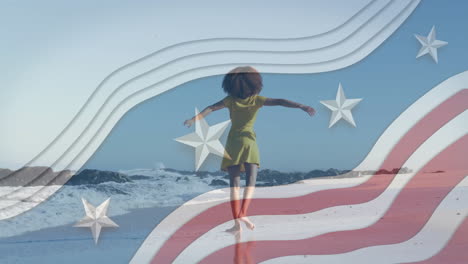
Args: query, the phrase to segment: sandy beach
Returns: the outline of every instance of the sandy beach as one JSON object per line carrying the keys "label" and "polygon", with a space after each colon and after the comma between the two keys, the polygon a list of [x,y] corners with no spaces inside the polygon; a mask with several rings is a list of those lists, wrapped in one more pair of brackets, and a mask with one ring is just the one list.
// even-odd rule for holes
{"label": "sandy beach", "polygon": [[74,223],[57,227],[43,229],[26,233],[18,236],[3,238],[0,241],[0,263],[83,263],[79,256],[83,254],[95,256],[96,263],[128,263],[135,252],[149,233],[160,221],[174,210],[176,206],[170,207],[159,207],[135,209],[128,214],[112,217],[112,220],[120,226],[117,228],[103,228],[97,245],[94,243],[90,228],[73,227]]}

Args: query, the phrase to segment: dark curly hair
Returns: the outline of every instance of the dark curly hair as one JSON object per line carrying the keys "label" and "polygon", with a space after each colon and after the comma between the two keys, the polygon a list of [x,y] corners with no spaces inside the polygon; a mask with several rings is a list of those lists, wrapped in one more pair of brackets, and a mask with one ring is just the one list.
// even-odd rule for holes
{"label": "dark curly hair", "polygon": [[253,95],[259,94],[262,89],[263,85],[263,81],[261,76],[257,70],[250,66],[242,66],[234,69],[225,75],[222,84],[223,90],[228,94],[234,97],[244,99]]}

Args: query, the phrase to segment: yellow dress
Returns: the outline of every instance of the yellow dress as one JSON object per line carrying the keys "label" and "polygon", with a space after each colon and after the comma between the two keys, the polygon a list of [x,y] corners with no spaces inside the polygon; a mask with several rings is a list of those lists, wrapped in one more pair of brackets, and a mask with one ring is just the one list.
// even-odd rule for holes
{"label": "yellow dress", "polygon": [[231,122],[231,128],[229,132],[225,148],[225,152],[229,155],[224,155],[221,165],[221,170],[226,171],[228,166],[240,164],[240,171],[245,172],[244,162],[255,163],[260,167],[260,157],[256,139],[256,134],[253,128],[258,110],[262,107],[266,99],[266,97],[258,95],[254,95],[244,99],[233,97],[229,95],[223,99],[224,104],[229,110]]}

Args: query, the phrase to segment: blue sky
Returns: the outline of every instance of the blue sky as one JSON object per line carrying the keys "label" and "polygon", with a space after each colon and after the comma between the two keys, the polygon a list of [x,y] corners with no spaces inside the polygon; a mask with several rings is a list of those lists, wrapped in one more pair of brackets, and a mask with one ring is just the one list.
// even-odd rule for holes
{"label": "blue sky", "polygon": [[[351,169],[359,164],[385,129],[410,105],[434,86],[451,76],[467,70],[468,52],[466,52],[468,19],[464,11],[468,9],[468,2],[459,2],[455,5],[448,5],[441,1],[423,1],[403,25],[377,49],[362,61],[343,69],[331,72],[315,74],[280,74],[262,73],[264,85],[261,95],[273,98],[283,98],[312,106],[318,111],[313,119],[299,109],[279,107],[263,107],[258,114],[255,128],[261,159],[261,169],[265,168],[286,171],[304,171],[330,168]],[[160,161],[168,167],[193,171],[195,155],[193,148],[177,142],[173,139],[193,132],[195,127],[188,128],[183,126],[183,121],[193,116],[195,106],[200,110],[224,97],[221,85],[223,75],[194,80],[137,105],[122,118],[99,148],[83,167],[110,170],[154,167]],[[364,98],[352,111],[358,127],[354,128],[342,120],[334,126],[328,129],[330,113],[319,101],[334,99],[340,81],[348,98]],[[420,46],[413,34],[427,35],[434,24],[439,39],[450,43],[439,49],[439,62],[437,65],[428,55],[415,59]],[[227,120],[229,116],[227,108],[208,115],[207,122],[211,125]],[[218,170],[221,162],[220,157],[211,154],[199,170]],[[221,138],[221,142],[225,143],[228,129]]]}

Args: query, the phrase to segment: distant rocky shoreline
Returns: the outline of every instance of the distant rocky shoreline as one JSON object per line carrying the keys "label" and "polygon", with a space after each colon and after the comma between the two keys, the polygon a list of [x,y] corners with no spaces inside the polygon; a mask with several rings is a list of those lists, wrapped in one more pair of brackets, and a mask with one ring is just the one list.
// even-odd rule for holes
{"label": "distant rocky shoreline", "polygon": [[[367,171],[361,171],[341,170],[331,168],[327,170],[314,170],[307,172],[284,172],[268,169],[262,169],[258,171],[257,180],[257,186],[272,186],[289,184],[309,179],[318,178],[343,178],[358,177],[366,175],[381,174],[410,173],[412,171],[407,168],[395,168],[391,170]],[[119,172],[91,169],[85,169],[72,176],[66,183],[66,185],[98,184],[108,182],[124,183],[153,178],[153,176],[139,175],[129,175]],[[188,176],[195,176],[202,179],[210,176],[216,178],[211,180],[210,186],[229,186],[229,177],[228,173],[220,170],[216,171],[195,171],[179,170],[171,168],[160,168],[154,170],[159,170],[179,174],[174,179],[176,182],[182,180]],[[31,178],[45,172],[46,174],[57,175],[61,172],[53,172],[50,168],[44,167],[24,167],[21,172],[22,176],[26,175]],[[12,174],[19,174],[19,172],[6,169],[0,169],[0,182],[5,177],[11,177]],[[16,180],[14,185],[6,185],[2,184],[1,186],[17,186],[23,182],[28,182],[26,179]],[[241,179],[245,179],[245,173],[241,173]],[[10,183],[15,182],[10,180]]]}

